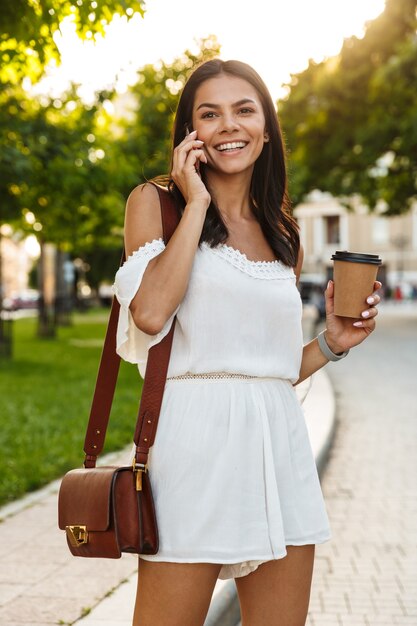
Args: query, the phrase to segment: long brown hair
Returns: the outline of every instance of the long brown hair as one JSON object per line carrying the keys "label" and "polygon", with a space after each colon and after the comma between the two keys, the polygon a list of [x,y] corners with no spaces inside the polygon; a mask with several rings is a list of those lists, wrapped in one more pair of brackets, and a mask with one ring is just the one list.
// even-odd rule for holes
{"label": "long brown hair", "polygon": [[[275,107],[266,85],[256,71],[245,63],[235,60],[223,61],[219,59],[213,59],[202,64],[192,73],[184,87],[180,97],[175,117],[173,132],[173,149],[184,139],[187,128],[192,131],[192,116],[196,90],[207,80],[225,74],[244,79],[254,87],[259,95],[262,104],[269,141],[265,143],[262,151],[255,164],[251,184],[250,195],[252,211],[259,223],[265,237],[278,259],[288,266],[294,267],[297,263],[300,243],[298,225],[292,217],[287,189],[287,181],[284,144]],[[205,241],[213,247],[226,241],[228,237],[228,231],[217,205],[212,201],[208,209],[200,240]],[[180,191],[173,180],[169,179],[168,187],[181,209],[185,206],[185,201]],[[202,180],[206,183],[204,164],[200,164]]]}

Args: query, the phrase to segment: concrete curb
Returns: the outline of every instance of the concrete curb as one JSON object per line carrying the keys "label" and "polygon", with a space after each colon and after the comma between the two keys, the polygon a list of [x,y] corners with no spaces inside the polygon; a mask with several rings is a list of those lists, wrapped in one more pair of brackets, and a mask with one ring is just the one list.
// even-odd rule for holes
{"label": "concrete curb", "polygon": [[303,404],[308,431],[319,475],[321,475],[326,465],[336,429],[336,404],[333,389],[328,376],[324,370],[320,370],[313,375],[313,382],[311,391],[307,396]]}

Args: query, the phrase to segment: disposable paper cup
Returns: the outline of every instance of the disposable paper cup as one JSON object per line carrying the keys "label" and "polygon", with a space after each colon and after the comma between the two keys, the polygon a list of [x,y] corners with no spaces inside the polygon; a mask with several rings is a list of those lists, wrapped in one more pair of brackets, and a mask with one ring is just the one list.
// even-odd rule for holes
{"label": "disposable paper cup", "polygon": [[346,251],[336,251],[331,258],[334,262],[334,311],[336,315],[341,316],[355,318],[361,318],[361,314],[368,306],[366,299],[373,291],[378,269],[382,262],[378,255],[359,253],[354,253]]}

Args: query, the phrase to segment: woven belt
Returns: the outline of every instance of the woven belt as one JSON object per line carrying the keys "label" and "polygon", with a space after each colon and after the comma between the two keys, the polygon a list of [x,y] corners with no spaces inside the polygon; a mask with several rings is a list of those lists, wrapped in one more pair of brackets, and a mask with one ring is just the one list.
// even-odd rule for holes
{"label": "woven belt", "polygon": [[181,375],[169,377],[168,376],[167,380],[180,380],[203,379],[215,380],[228,379],[249,380],[258,378],[258,377],[250,375],[234,373],[222,372],[215,372],[211,373],[202,373],[198,374],[188,373]]}

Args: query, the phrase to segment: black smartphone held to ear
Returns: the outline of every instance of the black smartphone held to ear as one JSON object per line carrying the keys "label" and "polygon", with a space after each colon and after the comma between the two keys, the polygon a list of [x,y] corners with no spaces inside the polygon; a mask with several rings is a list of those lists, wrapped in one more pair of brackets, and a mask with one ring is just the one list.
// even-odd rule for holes
{"label": "black smartphone held to ear", "polygon": [[[201,165],[200,161],[197,161],[195,167],[196,171],[200,176],[200,165]],[[185,137],[187,137],[190,133],[191,132],[187,123],[185,126]]]}

